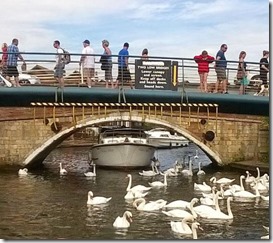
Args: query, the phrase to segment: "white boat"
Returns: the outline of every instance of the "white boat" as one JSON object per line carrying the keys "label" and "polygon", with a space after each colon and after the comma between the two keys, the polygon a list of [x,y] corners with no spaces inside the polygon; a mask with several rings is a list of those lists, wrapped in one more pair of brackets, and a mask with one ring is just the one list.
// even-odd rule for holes
{"label": "white boat", "polygon": [[110,129],[106,130],[100,134],[99,139],[99,143],[91,147],[91,161],[100,167],[125,168],[125,169],[144,168],[151,166],[151,162],[154,157],[154,154],[156,150],[155,146],[149,144],[146,133],[142,129],[122,128],[116,129]]}
{"label": "white boat", "polygon": [[164,128],[155,128],[145,132],[149,137],[149,143],[159,148],[171,148],[188,146],[190,141],[183,136],[180,136],[176,134],[171,134],[170,131]]}

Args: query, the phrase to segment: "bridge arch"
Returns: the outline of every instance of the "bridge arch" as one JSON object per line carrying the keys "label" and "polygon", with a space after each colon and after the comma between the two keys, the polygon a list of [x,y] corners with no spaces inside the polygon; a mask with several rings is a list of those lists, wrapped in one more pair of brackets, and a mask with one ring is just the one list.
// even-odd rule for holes
{"label": "bridge arch", "polygon": [[50,138],[27,155],[22,164],[26,167],[34,167],[42,163],[43,161],[53,149],[74,133],[84,128],[109,122],[123,121],[142,122],[153,124],[166,127],[171,129],[178,133],[182,134],[185,137],[194,143],[199,147],[215,162],[222,165],[222,161],[218,154],[212,150],[193,135],[189,131],[184,128],[162,119],[153,117],[147,117],[147,115],[144,119],[142,115],[136,114],[132,114],[126,113],[121,115],[121,112],[116,114],[110,114],[109,116],[101,118],[96,117],[92,118],[92,117],[78,121],[75,125],[61,131]]}

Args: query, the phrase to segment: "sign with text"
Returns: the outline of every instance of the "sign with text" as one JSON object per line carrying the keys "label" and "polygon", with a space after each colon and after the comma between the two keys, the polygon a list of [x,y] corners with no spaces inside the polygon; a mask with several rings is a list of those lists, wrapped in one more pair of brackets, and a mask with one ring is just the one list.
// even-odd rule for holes
{"label": "sign with text", "polygon": [[149,89],[168,90],[172,90],[177,91],[177,80],[178,66],[178,62],[165,61],[159,60],[144,60],[137,59],[135,62],[135,89]]}

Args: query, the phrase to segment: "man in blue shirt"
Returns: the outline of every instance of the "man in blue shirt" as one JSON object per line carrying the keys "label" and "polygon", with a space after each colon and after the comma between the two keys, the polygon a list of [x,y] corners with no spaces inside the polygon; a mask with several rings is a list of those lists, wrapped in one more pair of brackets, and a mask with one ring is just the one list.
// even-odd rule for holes
{"label": "man in blue shirt", "polygon": [[225,56],[225,52],[227,51],[227,46],[226,44],[222,44],[216,56],[215,69],[217,76],[217,80],[215,85],[215,89],[214,93],[218,93],[219,84],[222,82],[223,87],[223,92],[224,94],[228,94],[227,89],[227,77],[226,73],[227,63]]}
{"label": "man in blue shirt", "polygon": [[[14,39],[13,38],[12,43],[9,47],[8,45],[7,53],[8,51],[7,66],[7,79],[12,82],[13,86],[16,87],[20,87],[19,80],[19,73],[17,67],[17,63],[18,57],[25,65],[25,62],[23,58],[19,52],[18,45],[19,42],[18,39]],[[9,80],[11,79],[9,78],[14,77],[14,81]]]}
{"label": "man in blue shirt", "polygon": [[131,77],[128,65],[129,53],[128,51],[129,45],[126,41],[126,43],[124,43],[123,48],[124,49],[120,50],[118,58],[118,75],[115,87],[116,87],[119,85],[119,81],[123,82],[122,83],[126,82],[130,82],[131,90],[133,87],[133,86],[131,82]]}

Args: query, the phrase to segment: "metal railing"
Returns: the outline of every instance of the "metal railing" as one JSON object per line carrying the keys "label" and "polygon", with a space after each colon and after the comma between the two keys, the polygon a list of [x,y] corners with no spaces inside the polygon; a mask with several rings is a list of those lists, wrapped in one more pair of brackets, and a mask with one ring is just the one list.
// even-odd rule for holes
{"label": "metal railing", "polygon": [[[36,76],[40,79],[42,85],[51,84],[55,84],[57,83],[54,77],[54,70],[56,53],[30,52],[21,53],[25,60],[27,65],[27,70],[23,72],[17,68],[22,73],[24,73]],[[161,57],[163,56],[149,56],[149,60],[166,60],[178,62],[178,74],[177,78],[179,85],[186,84],[192,84],[199,85],[199,77],[196,63],[193,58]],[[66,85],[78,85],[83,84],[84,86],[85,81],[82,81],[81,72],[79,68],[79,62],[81,53],[70,53],[71,57],[71,62],[65,66],[65,76],[64,76]],[[233,61],[227,60],[227,76],[229,85],[235,85],[238,63],[238,61]],[[259,67],[260,63],[254,62],[247,62],[248,79],[254,77],[255,81],[249,84],[259,83]],[[99,83],[104,80],[104,71],[100,69],[101,65],[99,61],[101,54],[86,55],[88,56],[95,56],[95,81]],[[135,82],[135,60],[142,58],[140,56],[129,55],[129,65],[132,81]],[[118,75],[118,65],[117,61],[118,55],[112,55],[113,65],[112,73],[114,82],[115,82]],[[214,63],[210,64],[210,71],[208,77],[208,84],[217,82],[216,73],[214,67]],[[17,61],[20,67],[21,61]]]}

